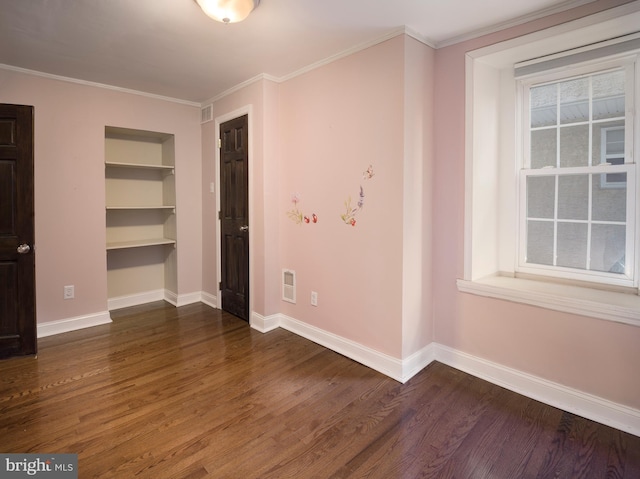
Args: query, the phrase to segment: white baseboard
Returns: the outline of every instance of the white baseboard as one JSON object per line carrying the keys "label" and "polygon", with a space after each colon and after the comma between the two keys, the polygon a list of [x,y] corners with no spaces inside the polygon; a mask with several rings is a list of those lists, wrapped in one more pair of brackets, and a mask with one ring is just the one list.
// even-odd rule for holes
{"label": "white baseboard", "polygon": [[[177,295],[175,302],[172,302],[176,307],[184,306],[190,304],[202,302],[202,292],[195,292],[191,293]],[[171,302],[167,298],[166,294],[170,293],[174,296],[176,295],[167,291],[165,295],[165,300]]]}
{"label": "white baseboard", "polygon": [[257,313],[252,312],[250,324],[252,328],[264,333],[280,327],[293,333],[310,340],[403,383],[407,381],[434,360],[435,356],[433,344],[428,345],[405,360],[400,360],[350,340],[318,328],[282,314],[276,314],[265,317]]}
{"label": "white baseboard", "polygon": [[250,326],[260,332],[265,333],[271,331],[280,327],[280,315],[278,314],[265,317],[253,311],[250,318]]}
{"label": "white baseboard", "polygon": [[164,300],[177,307],[195,303],[202,301],[202,292],[197,292],[179,295],[171,291],[162,289],[150,291],[136,294],[111,298],[108,301],[108,309],[111,310],[140,305],[156,301]]}
{"label": "white baseboard", "polygon": [[37,337],[40,338],[73,331],[99,325],[107,324],[112,322],[110,315],[108,311],[88,315],[75,317],[62,320],[41,323],[37,325]]}
{"label": "white baseboard", "polygon": [[436,352],[435,343],[430,343],[428,345],[402,361],[402,369],[403,373],[401,382],[405,383],[436,359]]}
{"label": "white baseboard", "polygon": [[[163,290],[163,297],[162,299],[172,305],[177,307],[179,299],[177,294],[171,291],[167,290]],[[141,304],[145,304],[143,303],[138,303]]]}
{"label": "white baseboard", "polygon": [[172,302],[170,299],[166,299],[171,296],[162,289],[157,290],[131,295],[116,297],[108,299],[108,309],[112,310],[144,304],[151,302],[165,300]]}
{"label": "white baseboard", "polygon": [[402,382],[404,380],[403,373],[403,365],[401,360],[372,349],[350,340],[331,333],[284,315],[279,315],[278,325],[284,329],[306,338],[373,369],[392,378]]}
{"label": "white baseboard", "polygon": [[443,345],[435,344],[435,359],[438,361],[482,379],[533,399],[563,410],[635,435],[640,437],[640,410],[635,409],[574,389],[480,358],[461,352]]}
{"label": "white baseboard", "polygon": [[[178,295],[167,290],[156,290],[139,294],[124,296],[108,299],[108,311],[77,317],[43,323],[37,325],[37,338],[45,337],[112,322],[109,311],[113,310],[117,309],[145,304],[151,302],[164,300],[175,306],[182,306],[201,302],[208,304],[204,297],[207,293],[199,292],[182,295]],[[217,302],[214,296],[213,298],[214,305]]]}
{"label": "white baseboard", "polygon": [[201,299],[199,300],[205,304],[213,308],[218,309],[219,309],[218,300],[217,296],[211,294],[206,292],[202,292],[200,293]]}

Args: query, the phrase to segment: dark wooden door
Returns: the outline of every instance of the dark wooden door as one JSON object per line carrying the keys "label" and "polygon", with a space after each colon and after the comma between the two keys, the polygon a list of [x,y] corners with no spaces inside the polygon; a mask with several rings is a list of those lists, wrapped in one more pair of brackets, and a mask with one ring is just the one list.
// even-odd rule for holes
{"label": "dark wooden door", "polygon": [[222,309],[249,322],[249,228],[248,203],[248,117],[245,115],[220,125],[220,181],[221,189],[220,193],[221,203],[220,208],[221,230],[221,288]]}
{"label": "dark wooden door", "polygon": [[27,106],[0,104],[0,357],[5,357],[36,354],[35,286],[34,221],[34,180],[33,143],[33,107]]}

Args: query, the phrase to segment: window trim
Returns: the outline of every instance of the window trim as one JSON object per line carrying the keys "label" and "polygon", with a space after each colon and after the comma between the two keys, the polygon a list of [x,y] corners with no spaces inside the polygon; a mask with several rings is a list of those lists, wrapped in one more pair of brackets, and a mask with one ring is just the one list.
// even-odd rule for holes
{"label": "window trim", "polygon": [[528,279],[509,277],[497,275],[474,281],[458,279],[457,286],[459,291],[481,296],[515,302],[557,311],[601,319],[640,327],[640,296],[621,292],[606,291],[572,285],[566,285]]}
{"label": "window trim", "polygon": [[[516,97],[514,65],[523,65],[617,43],[640,37],[636,32],[640,19],[640,8],[627,4],[596,14],[533,33],[471,51],[466,53],[465,132],[464,275],[458,282],[458,291],[517,302],[570,313],[640,326],[640,297],[636,288],[628,289],[613,288],[607,291],[577,283],[573,285],[549,283],[516,275],[513,265],[517,262],[516,245],[500,244],[500,237],[517,229],[516,214],[517,187],[505,188],[504,183],[517,183],[517,166],[513,160],[510,165],[497,161],[501,157],[513,156],[523,146],[515,136],[515,124],[521,120],[515,113]],[[550,287],[550,292],[529,295],[532,286]],[[636,97],[640,95],[639,74],[636,70]],[[640,224],[640,208],[637,208],[636,225]],[[590,298],[588,304],[600,307],[585,306],[584,295]],[[640,128],[636,125],[635,132],[637,145]],[[515,179],[498,184],[498,179]],[[486,120],[498,118],[493,124]],[[561,49],[565,51],[561,54],[554,53]]]}

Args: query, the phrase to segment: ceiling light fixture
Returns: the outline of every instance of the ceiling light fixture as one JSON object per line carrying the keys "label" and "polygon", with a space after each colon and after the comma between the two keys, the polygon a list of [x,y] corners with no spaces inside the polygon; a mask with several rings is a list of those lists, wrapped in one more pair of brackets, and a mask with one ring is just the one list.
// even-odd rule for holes
{"label": "ceiling light fixture", "polygon": [[215,20],[226,24],[239,22],[245,19],[259,4],[261,0],[196,0],[196,1],[205,14]]}

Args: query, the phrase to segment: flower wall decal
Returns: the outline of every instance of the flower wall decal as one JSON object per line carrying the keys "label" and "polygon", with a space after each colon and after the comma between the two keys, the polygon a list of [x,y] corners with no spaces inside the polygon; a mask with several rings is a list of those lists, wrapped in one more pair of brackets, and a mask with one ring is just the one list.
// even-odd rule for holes
{"label": "flower wall decal", "polygon": [[310,217],[302,213],[297,205],[300,203],[300,193],[294,193],[291,197],[291,201],[293,204],[292,208],[287,212],[287,216],[293,221],[297,224],[305,224],[314,223],[314,224],[318,222],[318,217],[314,212]]}
{"label": "flower wall decal", "polygon": [[[348,225],[355,226],[357,222],[356,219],[356,215],[363,209],[365,196],[363,187],[360,184],[360,190],[358,199],[356,206],[352,206],[352,198],[348,197],[344,204],[346,209],[345,213],[341,215],[341,218],[344,223]],[[370,166],[363,173],[362,177],[363,181],[373,178],[374,174],[372,165],[368,165]]]}
{"label": "flower wall decal", "polygon": [[[362,211],[365,201],[365,193],[362,184],[359,187],[358,198],[354,206],[350,195],[344,203],[345,212],[339,216],[345,224],[353,226],[357,224],[356,216]],[[286,213],[290,220],[297,224],[316,224],[319,220],[317,214],[313,213],[310,215],[306,214],[300,209],[301,197],[300,193],[295,192],[291,196],[291,200],[292,206]],[[372,165],[369,165],[367,169],[362,174],[362,181],[367,181],[371,179],[375,176]]]}
{"label": "flower wall decal", "polygon": [[287,212],[287,216],[297,224],[301,224],[303,220],[303,216],[298,208],[298,204],[300,201],[300,196],[297,192],[291,195],[291,201],[293,205],[292,209]]}

